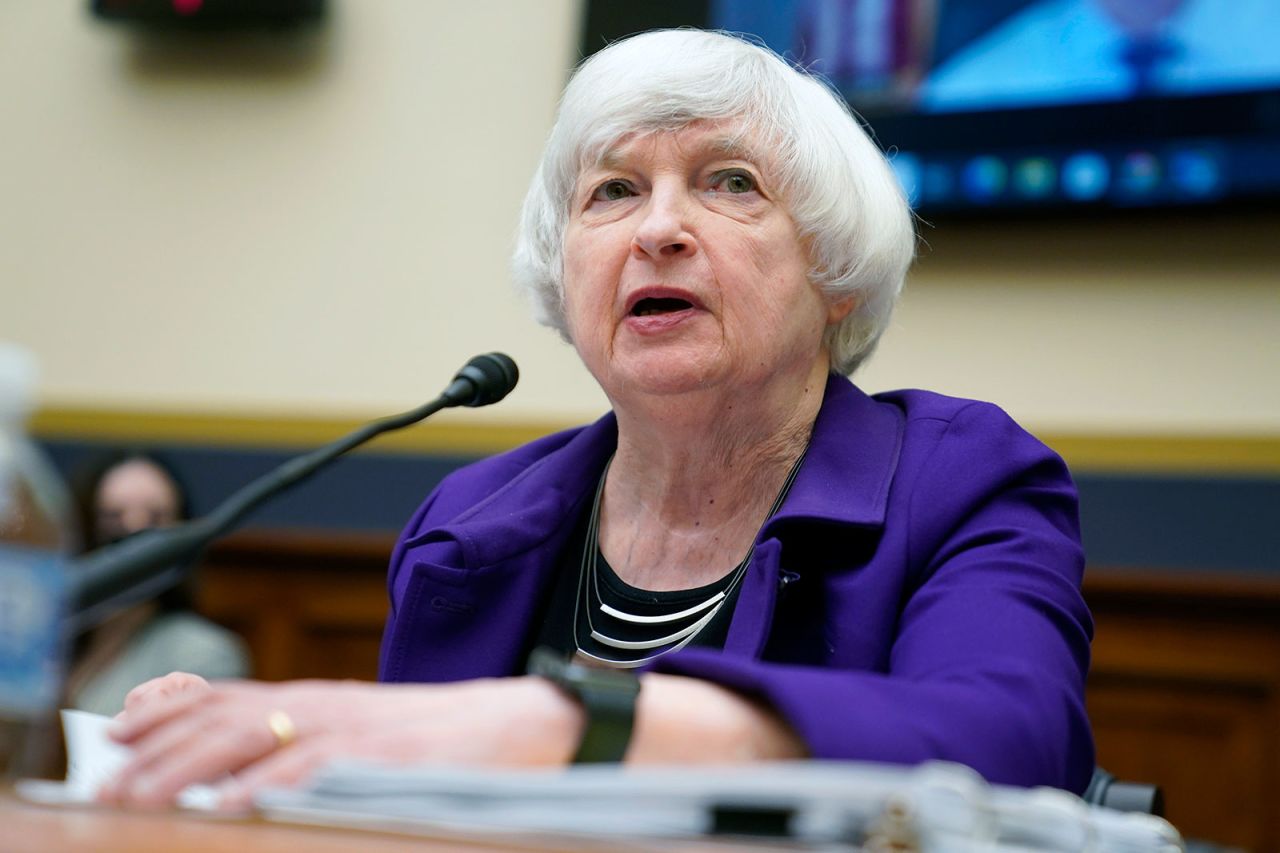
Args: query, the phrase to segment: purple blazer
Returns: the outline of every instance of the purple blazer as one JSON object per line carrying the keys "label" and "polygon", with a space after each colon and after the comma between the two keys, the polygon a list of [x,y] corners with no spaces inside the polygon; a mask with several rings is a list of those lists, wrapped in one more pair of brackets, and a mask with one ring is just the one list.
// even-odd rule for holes
{"label": "purple blazer", "polygon": [[[938,758],[968,764],[993,782],[1084,790],[1094,766],[1093,742],[1083,700],[1093,622],[1079,592],[1083,566],[1075,488],[1062,460],[993,405],[913,390],[867,396],[843,377],[831,376],[806,457],[784,506],[761,529],[722,650],[689,648],[660,658],[654,670],[707,679],[767,701],[795,728],[815,757],[909,763]],[[441,681],[520,674],[568,538],[616,444],[616,421],[610,414],[588,427],[559,433],[461,469],[445,479],[412,517],[392,555],[389,580],[390,612],[382,646],[379,677],[386,681]]]}

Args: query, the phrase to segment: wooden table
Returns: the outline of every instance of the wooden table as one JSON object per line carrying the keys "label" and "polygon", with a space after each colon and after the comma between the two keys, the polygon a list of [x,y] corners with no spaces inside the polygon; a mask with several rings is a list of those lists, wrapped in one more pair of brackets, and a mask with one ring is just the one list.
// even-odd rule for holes
{"label": "wooden table", "polygon": [[[258,818],[228,818],[172,811],[140,812],[91,807],[45,806],[22,802],[9,788],[0,792],[0,853],[214,853],[350,853],[401,853],[429,851],[463,851],[560,850],[624,852],[635,851],[714,851],[722,853],[727,849],[745,849],[740,842],[728,845],[713,841],[678,843],[651,843],[619,839],[584,841],[565,839],[540,842],[534,838],[443,835],[435,837],[276,823]],[[776,846],[746,845],[752,851],[779,850]]]}

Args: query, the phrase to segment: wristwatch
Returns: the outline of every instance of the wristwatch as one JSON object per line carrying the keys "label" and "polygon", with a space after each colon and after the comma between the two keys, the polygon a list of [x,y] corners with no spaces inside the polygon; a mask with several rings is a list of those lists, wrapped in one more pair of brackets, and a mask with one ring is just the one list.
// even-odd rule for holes
{"label": "wristwatch", "polygon": [[577,701],[585,711],[586,721],[582,739],[573,760],[578,763],[620,762],[625,754],[632,734],[636,702],[640,687],[639,677],[629,671],[588,666],[566,658],[546,647],[539,647],[530,654],[527,672],[550,680]]}

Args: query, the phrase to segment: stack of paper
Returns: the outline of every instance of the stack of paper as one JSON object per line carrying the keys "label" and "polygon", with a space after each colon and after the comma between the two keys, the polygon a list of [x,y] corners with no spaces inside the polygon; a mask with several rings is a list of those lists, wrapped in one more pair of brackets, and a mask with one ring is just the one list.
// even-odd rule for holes
{"label": "stack of paper", "polygon": [[769,837],[807,844],[852,844],[885,849],[954,851],[1029,850],[1163,853],[1185,849],[1173,826],[1154,816],[1123,813],[1089,805],[1065,791],[991,786],[966,767],[936,762],[912,768],[863,763],[797,762],[714,768],[619,769],[611,766],[582,766],[559,771],[477,770],[336,763],[323,771],[305,791],[264,791],[257,803],[267,816],[283,820],[387,828],[436,834],[442,831],[511,833],[623,838],[679,838],[717,836]]}

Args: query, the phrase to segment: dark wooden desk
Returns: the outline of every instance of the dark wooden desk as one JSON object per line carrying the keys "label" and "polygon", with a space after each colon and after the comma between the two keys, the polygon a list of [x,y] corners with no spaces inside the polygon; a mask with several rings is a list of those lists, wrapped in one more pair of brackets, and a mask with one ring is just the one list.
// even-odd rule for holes
{"label": "dark wooden desk", "polygon": [[504,850],[510,847],[374,833],[278,824],[256,819],[233,820],[170,812],[127,812],[93,808],[50,807],[27,804],[8,791],[0,795],[0,852],[55,853],[93,851],[97,853],[171,853],[178,850],[199,853],[336,853],[357,850],[367,853],[391,853],[456,850],[461,846],[477,851]]}

